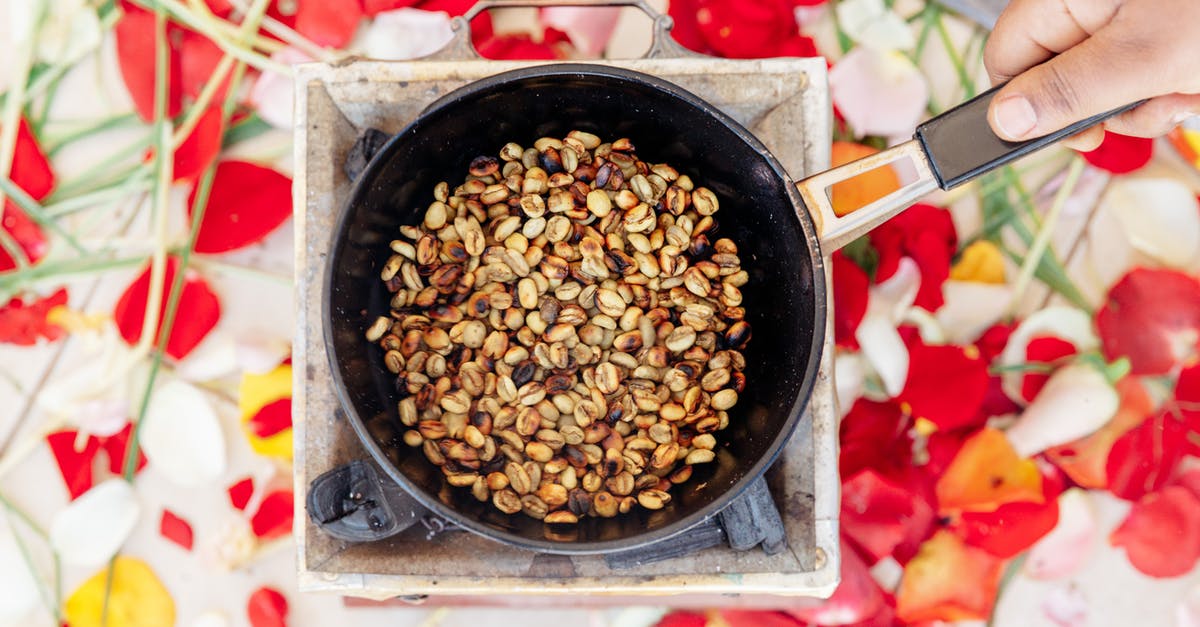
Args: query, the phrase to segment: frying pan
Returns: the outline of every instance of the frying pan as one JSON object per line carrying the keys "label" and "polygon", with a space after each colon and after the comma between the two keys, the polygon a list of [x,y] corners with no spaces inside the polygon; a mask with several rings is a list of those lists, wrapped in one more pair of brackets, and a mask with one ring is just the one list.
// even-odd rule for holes
{"label": "frying pan", "polygon": [[[1030,142],[1010,143],[994,137],[985,120],[992,90],[919,126],[912,141],[795,183],[762,143],[737,122],[697,96],[665,80],[633,71],[593,64],[549,64],[507,72],[474,82],[441,97],[381,148],[358,179],[338,221],[327,263],[323,323],[334,386],[350,426],[391,482],[435,514],[472,532],[525,549],[559,554],[585,554],[630,549],[670,537],[720,511],[767,470],[791,436],[811,394],[826,330],[826,285],[822,257],[862,235],[936,188],[948,189],[1116,114],[1115,110]],[[744,307],[754,335],[745,352],[747,386],[722,433],[715,462],[696,466],[691,480],[673,490],[671,504],[659,511],[635,510],[614,519],[585,518],[566,530],[520,515],[505,515],[461,489],[447,486],[439,469],[402,443],[394,378],[382,365],[382,351],[364,340],[364,331],[378,315],[388,315],[390,297],[379,278],[379,269],[391,254],[387,245],[401,225],[419,223],[437,182],[461,180],[473,156],[496,153],[509,140],[528,145],[540,136],[562,136],[576,128],[607,138],[630,137],[644,161],[669,163],[720,196],[717,236],[735,240],[750,280],[743,289]],[[905,158],[913,164],[917,177],[900,189],[843,217],[834,214],[827,191],[832,184]]]}

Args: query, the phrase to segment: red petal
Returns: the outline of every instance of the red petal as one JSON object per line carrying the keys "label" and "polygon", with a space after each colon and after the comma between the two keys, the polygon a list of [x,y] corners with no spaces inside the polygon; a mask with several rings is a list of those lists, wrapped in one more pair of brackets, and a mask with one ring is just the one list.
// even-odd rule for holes
{"label": "red petal", "polygon": [[916,491],[867,468],[842,484],[841,524],[844,536],[860,547],[873,562],[893,554],[901,545],[908,545],[911,553],[934,529],[935,517],[934,507]]}
{"label": "red petal", "polygon": [[363,16],[362,6],[358,0],[336,2],[329,0],[298,0],[295,27],[296,31],[318,45],[331,48],[343,48],[352,39]]}
{"label": "red petal", "polygon": [[54,189],[55,179],[51,166],[26,120],[21,117],[19,125],[9,177],[12,182],[36,200],[41,201]]}
{"label": "red petal", "polygon": [[1187,429],[1182,423],[1167,413],[1163,413],[1145,421],[1120,437],[1113,445],[1107,459],[1106,470],[1110,490],[1117,496],[1130,500],[1136,500],[1166,484],[1183,458],[1186,445]]}
{"label": "red petal", "polygon": [[912,441],[909,432],[912,422],[910,418],[902,412],[897,404],[891,402],[879,403],[860,398],[843,419],[840,428],[840,446],[839,467],[842,476],[850,476],[865,468],[875,468],[888,474],[892,471],[899,473],[910,466]]}
{"label": "red petal", "polygon": [[858,344],[854,335],[865,314],[867,308],[869,279],[866,273],[855,263],[837,251],[832,256],[832,275],[834,298],[835,341],[837,345],[852,350],[858,350]]}
{"label": "red petal", "polygon": [[1164,374],[1178,364],[1194,359],[1200,334],[1200,283],[1194,277],[1172,270],[1155,270],[1138,268],[1128,273],[1110,290],[1105,304],[1097,315],[1096,323],[1105,354],[1111,361],[1123,356],[1130,358],[1133,374]]}
{"label": "red petal", "polygon": [[262,438],[270,437],[292,427],[291,406],[291,397],[276,400],[261,408],[247,424],[248,429],[257,437]]}
{"label": "red petal", "polygon": [[910,623],[929,621],[982,620],[989,616],[996,598],[1003,566],[1003,561],[979,549],[965,545],[958,537],[946,531],[940,531],[924,544],[918,554],[906,567],[897,595],[897,614],[900,620]]}
{"label": "red petal", "polygon": [[968,544],[980,548],[997,557],[1008,558],[1023,552],[1048,533],[1057,525],[1059,513],[1058,496],[1062,489],[1060,482],[1043,477],[1043,503],[1017,502],[1003,504],[993,512],[987,513],[967,512],[962,514],[952,530]]}
{"label": "red petal", "polygon": [[82,451],[76,451],[73,446],[79,432],[72,430],[51,433],[46,438],[68,491],[71,500],[77,498],[93,486],[93,461],[99,449],[99,444],[95,438],[89,436]]}
{"label": "red petal", "polygon": [[701,34],[708,45],[717,55],[732,58],[760,58],[778,56],[780,43],[798,34],[798,28],[791,3],[787,0],[763,0],[753,3],[736,0],[712,0],[702,4],[696,14],[696,20]]}
{"label": "red petal", "polygon": [[212,106],[202,115],[193,131],[174,153],[174,181],[194,180],[215,160],[221,148],[223,134],[222,113],[220,107]]}
{"label": "red petal", "polygon": [[[208,333],[216,324],[220,316],[220,305],[216,296],[201,276],[189,270],[185,278],[174,324],[166,349],[168,355],[178,360],[186,356]],[[140,338],[146,311],[150,284],[150,269],[149,264],[140,276],[125,290],[115,308],[114,317],[123,338],[130,344],[135,344]],[[168,297],[179,263],[177,258],[171,256],[167,261],[158,330],[155,339],[157,343],[168,301]]]}
{"label": "red petal", "polygon": [[680,611],[674,611],[664,616],[656,623],[654,627],[707,627],[707,619],[704,615],[696,613]]}
{"label": "red petal", "polygon": [[28,303],[16,297],[0,308],[0,343],[8,343],[27,346],[34,345],[41,337],[52,342],[63,336],[63,328],[47,321],[48,314],[53,308],[67,304],[68,295],[66,288],[61,288],[51,295]]}
{"label": "red petal", "polygon": [[[12,238],[24,252],[25,256],[30,263],[36,263],[46,254],[48,245],[41,228],[27,217],[12,201],[6,200],[3,205],[3,210],[0,214],[0,227],[7,231]],[[11,257],[6,249],[0,247],[0,272],[11,270],[17,266],[16,261]]]}
{"label": "red petal", "polygon": [[941,291],[942,285],[949,276],[950,264],[957,247],[957,235],[948,211],[935,206],[918,203],[885,223],[870,234],[870,241],[880,256],[876,274],[876,282],[882,282],[891,277],[898,267],[899,259],[906,256],[912,258],[920,270],[921,282],[915,304],[930,311],[938,310],[944,301]]}
{"label": "red petal", "polygon": [[233,7],[228,0],[204,0],[210,10],[216,15],[220,17],[227,17],[233,11]]}
{"label": "red petal", "polygon": [[165,538],[177,544],[186,550],[190,551],[193,546],[193,531],[191,525],[186,521],[167,509],[163,509],[162,516],[160,522],[160,534]]}
{"label": "red petal", "polygon": [[1195,456],[1200,456],[1200,443],[1193,439],[1191,434],[1200,433],[1200,364],[1182,370],[1176,383],[1174,403],[1176,409],[1190,432],[1189,437],[1189,453]]}
{"label": "red petal", "polygon": [[399,8],[410,7],[420,2],[420,0],[363,0],[363,9],[366,16],[373,17],[382,12],[394,10]]}
{"label": "red petal", "polygon": [[[896,399],[909,405],[913,416],[929,420],[941,429],[950,430],[965,427],[978,426],[979,411],[988,387],[987,363],[979,357],[978,351],[971,347],[966,348],[950,345],[929,346],[917,338],[908,343],[910,361],[908,377],[905,387]],[[946,390],[954,390],[951,395]]]}
{"label": "red petal", "polygon": [[293,519],[293,493],[289,491],[277,491],[269,494],[265,497],[251,520],[252,530],[257,537],[264,540],[291,534]]}
{"label": "red petal", "polygon": [[[133,427],[132,423],[128,423],[121,431],[111,436],[103,438],[97,438],[98,443],[105,451],[109,459],[109,471],[115,475],[121,475],[124,471],[125,458],[128,453],[128,447]],[[147,465],[147,460],[139,447],[137,465],[135,469],[135,474],[143,469]]]}
{"label": "red petal", "polygon": [[[181,88],[184,94],[194,99],[198,97],[224,55],[223,51],[208,38],[192,31],[185,31],[182,35],[180,47],[180,56]],[[224,82],[215,92],[211,102],[215,104],[224,102],[231,78],[227,77]]]}
{"label": "red petal", "polygon": [[[1026,346],[1026,361],[1030,363],[1040,363],[1051,364],[1065,357],[1076,354],[1077,350],[1072,343],[1055,337],[1046,336],[1032,338]],[[1025,400],[1031,402],[1049,379],[1049,373],[1031,372],[1023,375],[1021,393]]]}
{"label": "red petal", "polygon": [[[285,221],[291,214],[291,180],[272,169],[243,161],[224,161],[218,164],[206,210],[194,250],[204,253],[218,253],[238,249],[260,241]],[[194,188],[188,199],[189,218],[195,201],[196,189]]]}
{"label": "red petal", "polygon": [[[155,14],[124,2],[124,11],[115,28],[117,54],[122,76],[139,115],[146,121],[153,121],[155,110],[154,101],[156,77],[156,41]],[[181,67],[178,53],[173,50],[169,53],[167,112],[168,117],[175,117],[181,109],[182,91]]]}
{"label": "red petal", "polygon": [[1081,487],[1092,489],[1106,489],[1108,485],[1106,465],[1113,445],[1120,437],[1146,420],[1154,408],[1155,404],[1137,377],[1126,377],[1117,382],[1116,387],[1120,397],[1120,405],[1116,414],[1111,420],[1093,434],[1067,444],[1049,449],[1045,453],[1046,457]]}
{"label": "red petal", "polygon": [[230,501],[233,507],[240,511],[244,511],[246,506],[253,494],[254,488],[252,477],[247,477],[228,487],[227,491]]}
{"label": "red petal", "polygon": [[1122,174],[1134,171],[1143,167],[1149,162],[1153,155],[1153,139],[1131,137],[1105,130],[1104,138],[1099,147],[1092,151],[1081,153],[1084,159],[1091,165],[1115,174]]}
{"label": "red petal", "polygon": [[543,40],[539,43],[534,43],[528,34],[495,35],[477,44],[478,51],[481,56],[488,59],[517,60],[553,60],[564,58],[557,45],[570,40],[564,33],[552,28],[545,28]]}
{"label": "red petal", "polygon": [[778,611],[760,610],[743,610],[731,609],[719,611],[720,618],[730,627],[804,627],[803,623],[788,615]]}
{"label": "red petal", "polygon": [[247,611],[251,627],[287,627],[286,619],[288,612],[288,603],[286,597],[276,589],[264,586],[259,588],[249,597]]}
{"label": "red petal", "polygon": [[1126,519],[1110,536],[1112,546],[1125,547],[1130,563],[1141,572],[1153,577],[1177,577],[1191,571],[1200,555],[1200,500],[1185,487],[1169,486],[1159,492],[1146,495],[1132,507]]}
{"label": "red petal", "polygon": [[674,21],[674,25],[670,32],[671,36],[679,43],[690,50],[706,54],[711,51],[701,31],[697,18],[697,13],[701,5],[701,0],[673,0],[668,3],[668,12]]}
{"label": "red petal", "polygon": [[[442,11],[452,16],[463,15],[476,4],[476,0],[424,0],[415,7],[430,12]],[[485,11],[479,15],[470,23],[473,41],[476,47],[494,35],[494,29],[490,14]]]}
{"label": "red petal", "polygon": [[1009,324],[999,323],[986,330],[974,344],[980,352],[981,358],[989,363],[1003,352],[1012,333],[1016,326],[1016,323]]}
{"label": "red petal", "polygon": [[788,613],[799,620],[820,625],[843,625],[865,621],[879,614],[888,607],[882,591],[869,572],[867,565],[854,549],[843,540],[841,544],[841,554],[840,583],[832,596],[815,607],[789,610]]}

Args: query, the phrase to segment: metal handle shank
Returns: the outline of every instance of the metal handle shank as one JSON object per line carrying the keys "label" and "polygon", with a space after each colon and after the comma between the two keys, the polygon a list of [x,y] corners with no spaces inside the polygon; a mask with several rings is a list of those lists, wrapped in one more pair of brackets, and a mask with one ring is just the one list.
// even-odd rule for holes
{"label": "metal handle shank", "polygon": [[609,7],[628,6],[637,7],[653,19],[661,15],[658,11],[648,4],[647,0],[478,0],[463,16],[468,22],[484,11],[499,8],[531,8],[568,6],[581,7]]}

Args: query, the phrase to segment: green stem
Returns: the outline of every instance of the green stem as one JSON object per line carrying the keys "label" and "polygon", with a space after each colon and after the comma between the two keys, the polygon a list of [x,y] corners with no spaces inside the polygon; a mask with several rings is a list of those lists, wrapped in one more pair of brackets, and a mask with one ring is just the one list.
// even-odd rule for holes
{"label": "green stem", "polygon": [[1054,227],[1068,198],[1076,186],[1086,163],[1080,158],[1076,157],[1070,164],[1065,181],[1059,189],[1043,222],[1025,258],[1013,287],[1013,294],[1009,313],[1015,315],[1022,298],[1037,268],[1048,249]]}
{"label": "green stem", "polygon": [[53,555],[55,584],[53,594],[47,591],[41,584],[36,566],[25,542],[16,531],[15,527],[12,523],[12,519],[17,519],[44,542],[49,545],[49,537],[29,516],[4,495],[0,493],[0,503],[4,508],[9,518],[9,525],[27,568],[31,576],[37,583],[38,592],[49,612],[54,616],[57,623],[65,624],[61,611],[61,563],[58,555],[51,550]]}
{"label": "green stem", "polygon": [[152,142],[149,135],[144,138],[123,148],[66,183],[58,186],[46,200],[52,203],[67,199],[82,194],[89,193],[109,187],[126,179],[134,173],[140,170],[149,172],[148,164],[142,163],[132,164],[116,172],[110,173],[102,180],[96,180],[96,176],[113,167],[113,164],[121,162],[147,150]]}
{"label": "green stem", "polygon": [[73,131],[57,138],[43,137],[43,146],[46,150],[48,156],[53,157],[64,148],[74,142],[108,131],[130,125],[130,123],[138,123],[138,117],[134,112],[106,118],[98,122],[94,122],[81,129]]}
{"label": "green stem", "polygon": [[48,216],[55,219],[81,211],[102,206],[107,203],[123,199],[130,194],[147,190],[150,186],[150,177],[138,172],[115,185],[75,196],[43,207]]}
{"label": "green stem", "polygon": [[9,230],[0,227],[0,245],[13,261],[17,270],[26,269],[30,264],[30,260],[24,250],[8,231]]}
{"label": "green stem", "polygon": [[936,28],[940,39],[949,57],[960,82],[960,86],[964,89],[966,99],[974,97],[975,93],[975,89],[974,82],[967,73],[963,57],[955,47],[943,20],[940,17],[936,22]]}
{"label": "green stem", "polygon": [[68,232],[56,221],[46,215],[41,205],[22,189],[14,184],[6,175],[0,178],[0,189],[4,193],[0,196],[6,195],[18,205],[30,219],[43,228],[51,231],[63,238],[73,249],[82,254],[89,254],[89,251],[80,244],[73,235]]}
{"label": "green stem", "polygon": [[0,275],[0,294],[10,294],[17,293],[32,286],[36,283],[49,280],[63,280],[71,277],[88,275],[137,266],[145,262],[149,255],[123,257],[98,261],[93,258],[82,257],[59,261],[48,261],[31,266],[23,270],[16,270]]}
{"label": "green stem", "polygon": [[175,0],[133,0],[133,3],[147,9],[168,11],[173,19],[195,30],[209,39],[225,53],[260,70],[274,72],[291,77],[292,71],[290,66],[276,62],[267,57],[241,47],[238,43],[229,41],[219,27],[214,26],[213,21],[199,17]]}

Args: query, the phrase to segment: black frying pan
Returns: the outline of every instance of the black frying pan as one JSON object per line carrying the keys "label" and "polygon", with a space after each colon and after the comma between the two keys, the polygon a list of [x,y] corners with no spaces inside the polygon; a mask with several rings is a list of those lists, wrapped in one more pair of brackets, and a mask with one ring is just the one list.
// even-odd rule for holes
{"label": "black frying pan", "polygon": [[[826,330],[826,285],[822,256],[871,229],[936,187],[949,188],[1097,122],[1099,117],[1030,143],[1012,144],[998,140],[984,121],[990,92],[920,126],[913,142],[796,183],[752,133],[702,99],[666,81],[632,71],[591,64],[555,64],[507,72],[466,85],[435,102],[377,153],[357,182],[339,220],[326,274],[324,325],[334,385],[351,426],[386,474],[435,514],[477,533],[525,549],[574,555],[626,549],[664,539],[721,510],[768,469],[790,437],[810,396]],[[400,225],[419,223],[437,182],[461,180],[473,156],[496,153],[508,140],[528,145],[539,136],[564,136],[571,129],[587,130],[605,138],[630,137],[646,162],[666,162],[714,190],[721,199],[718,236],[733,238],[751,278],[743,289],[745,309],[755,335],[746,352],[748,382],[726,430],[718,433],[719,447],[716,462],[697,466],[691,481],[675,488],[670,506],[653,513],[639,509],[614,519],[585,518],[572,530],[556,530],[521,514],[506,516],[463,490],[447,487],[439,469],[401,442],[393,379],[382,364],[382,351],[364,340],[364,331],[379,314],[387,315],[389,298],[378,276]],[[824,190],[833,183],[899,158],[912,158],[920,178],[915,183],[844,218],[834,217]]]}

